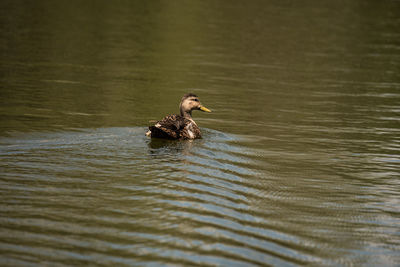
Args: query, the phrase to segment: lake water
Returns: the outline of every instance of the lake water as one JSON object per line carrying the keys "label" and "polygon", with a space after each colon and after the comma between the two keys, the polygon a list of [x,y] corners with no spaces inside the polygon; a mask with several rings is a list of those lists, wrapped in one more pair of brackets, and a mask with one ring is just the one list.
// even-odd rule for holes
{"label": "lake water", "polygon": [[[0,7],[0,266],[7,266],[298,266],[400,266],[400,1],[392,1],[49,1],[18,1],[2,0]],[[196,93],[212,113],[193,112],[194,118],[204,133],[202,139],[191,141],[151,140],[144,135],[149,122],[177,112],[180,99],[187,92]]]}

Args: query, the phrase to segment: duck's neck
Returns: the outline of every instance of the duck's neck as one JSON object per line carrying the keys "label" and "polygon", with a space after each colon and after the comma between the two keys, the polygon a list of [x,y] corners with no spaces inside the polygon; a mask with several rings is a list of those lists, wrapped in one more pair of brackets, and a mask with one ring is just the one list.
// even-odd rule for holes
{"label": "duck's neck", "polygon": [[182,105],[180,108],[180,113],[182,117],[192,120],[192,117],[191,110],[188,111],[183,109]]}

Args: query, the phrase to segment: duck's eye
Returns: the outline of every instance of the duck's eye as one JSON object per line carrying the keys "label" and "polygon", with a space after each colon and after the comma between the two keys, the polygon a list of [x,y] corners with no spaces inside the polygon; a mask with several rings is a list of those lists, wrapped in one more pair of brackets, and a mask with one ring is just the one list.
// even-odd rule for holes
{"label": "duck's eye", "polygon": [[199,100],[197,99],[193,99],[193,101],[199,102]]}

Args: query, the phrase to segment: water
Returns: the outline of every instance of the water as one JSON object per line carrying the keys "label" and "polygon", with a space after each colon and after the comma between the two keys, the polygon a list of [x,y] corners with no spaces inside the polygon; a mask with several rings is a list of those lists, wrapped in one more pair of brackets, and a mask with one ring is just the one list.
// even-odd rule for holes
{"label": "water", "polygon": [[[396,1],[254,1],[245,3],[228,1],[110,1],[2,1],[0,5],[0,253],[0,266],[69,266],[73,265],[176,266],[398,266],[400,262],[400,116],[400,3]],[[194,92],[213,113],[194,112],[194,117],[203,132],[203,139],[179,142],[147,139],[144,135],[148,122],[178,111],[179,99],[186,92]]]}

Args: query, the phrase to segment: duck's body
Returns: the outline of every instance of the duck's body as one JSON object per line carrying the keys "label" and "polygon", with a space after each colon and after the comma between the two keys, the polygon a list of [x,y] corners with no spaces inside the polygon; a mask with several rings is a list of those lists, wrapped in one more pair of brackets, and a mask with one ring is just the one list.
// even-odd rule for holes
{"label": "duck's body", "polygon": [[199,128],[196,123],[192,120],[183,117],[179,115],[168,115],[162,120],[157,122],[154,126],[150,126],[149,129],[150,133],[146,134],[149,135],[149,134],[153,137],[163,138],[170,139],[192,139],[201,138],[201,132]]}
{"label": "duck's body", "polygon": [[199,101],[197,96],[193,94],[185,94],[182,99],[180,106],[180,115],[169,115],[159,121],[154,125],[149,127],[149,131],[145,135],[152,137],[170,139],[194,139],[201,138],[201,132],[199,128],[195,122],[192,118],[191,114],[192,110],[201,110],[207,112],[212,112],[201,105]]}

